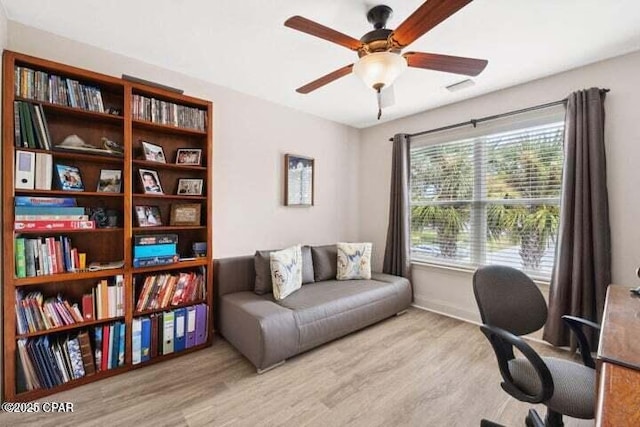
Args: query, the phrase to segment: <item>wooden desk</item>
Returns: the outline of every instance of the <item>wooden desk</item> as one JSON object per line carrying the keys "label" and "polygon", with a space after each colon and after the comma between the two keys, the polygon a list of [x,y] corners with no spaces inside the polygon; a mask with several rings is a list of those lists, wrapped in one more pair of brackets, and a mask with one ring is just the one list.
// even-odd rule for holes
{"label": "wooden desk", "polygon": [[596,412],[596,426],[610,427],[640,426],[640,297],[634,296],[629,292],[629,286],[611,285],[608,288],[597,356],[597,364],[599,376],[598,397]]}

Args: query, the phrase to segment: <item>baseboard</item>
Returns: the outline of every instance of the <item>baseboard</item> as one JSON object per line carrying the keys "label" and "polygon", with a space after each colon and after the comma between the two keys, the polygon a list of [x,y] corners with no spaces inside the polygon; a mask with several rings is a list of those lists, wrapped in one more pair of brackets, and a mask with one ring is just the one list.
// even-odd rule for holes
{"label": "baseboard", "polygon": [[460,320],[477,325],[481,324],[477,321],[478,315],[477,313],[454,307],[443,302],[425,299],[418,297],[414,297],[413,307]]}
{"label": "baseboard", "polygon": [[[482,325],[479,321],[473,318],[477,318],[478,314],[447,305],[436,301],[427,301],[426,299],[417,297],[411,305],[415,308],[452,318],[475,325]],[[527,335],[522,338],[541,344],[558,349],[569,351],[568,347],[558,347],[554,346],[548,342],[531,335]]]}

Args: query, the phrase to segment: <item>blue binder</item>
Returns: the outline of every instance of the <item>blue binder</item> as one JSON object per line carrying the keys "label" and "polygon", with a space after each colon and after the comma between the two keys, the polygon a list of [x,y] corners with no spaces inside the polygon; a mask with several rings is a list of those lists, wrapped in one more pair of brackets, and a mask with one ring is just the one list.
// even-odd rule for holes
{"label": "blue binder", "polygon": [[149,361],[150,357],[151,335],[151,321],[149,317],[142,317],[142,328],[141,339],[142,337],[141,346],[141,362]]}
{"label": "blue binder", "polygon": [[186,310],[184,307],[175,310],[174,339],[174,351],[177,352],[185,350],[186,340]]}

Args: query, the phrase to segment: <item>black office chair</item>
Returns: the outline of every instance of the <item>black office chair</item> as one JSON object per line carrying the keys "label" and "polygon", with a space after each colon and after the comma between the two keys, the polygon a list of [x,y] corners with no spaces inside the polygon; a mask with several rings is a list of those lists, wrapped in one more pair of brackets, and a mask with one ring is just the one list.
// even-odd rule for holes
{"label": "black office chair", "polygon": [[[574,362],[550,357],[540,357],[520,336],[537,331],[545,324],[547,317],[547,305],[538,287],[527,275],[516,269],[504,266],[488,266],[477,269],[473,277],[474,292],[483,323],[481,329],[490,342],[495,352],[503,381],[501,385],[504,390],[518,400],[535,404],[541,403],[548,407],[544,426],[563,426],[562,415],[584,419],[594,418],[595,392],[595,365],[582,326],[592,327],[599,331],[599,325],[579,318],[568,316],[562,317],[576,334],[584,366]],[[525,420],[527,426],[538,426],[541,419],[532,408]],[[525,357],[514,357],[514,347]]]}

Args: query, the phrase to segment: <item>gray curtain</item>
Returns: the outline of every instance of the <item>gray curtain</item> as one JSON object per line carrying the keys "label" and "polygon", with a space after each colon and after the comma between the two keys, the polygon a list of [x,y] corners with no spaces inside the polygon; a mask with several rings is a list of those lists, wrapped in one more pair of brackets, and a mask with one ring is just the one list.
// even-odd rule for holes
{"label": "gray curtain", "polygon": [[390,196],[389,220],[383,267],[383,272],[408,278],[410,273],[410,211],[409,200],[410,146],[409,137],[405,134],[395,134],[393,144],[392,169]]}
{"label": "gray curtain", "polygon": [[[598,322],[602,320],[606,289],[611,279],[610,234],[604,136],[604,92],[597,88],[574,92],[568,97],[565,127],[565,152],[558,242],[549,298],[549,313],[543,336],[545,340],[555,345],[570,345],[575,349],[575,338],[571,336],[560,316],[567,314],[577,316]],[[595,345],[595,336],[590,339]]]}

